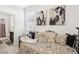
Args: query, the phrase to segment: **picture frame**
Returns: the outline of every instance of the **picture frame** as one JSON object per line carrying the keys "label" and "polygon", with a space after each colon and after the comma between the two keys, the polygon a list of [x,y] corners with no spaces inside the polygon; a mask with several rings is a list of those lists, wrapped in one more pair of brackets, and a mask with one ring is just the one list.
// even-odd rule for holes
{"label": "picture frame", "polygon": [[49,25],[65,25],[65,6],[63,5],[59,6],[58,6],[54,8],[50,8],[49,11]]}
{"label": "picture frame", "polygon": [[47,10],[43,10],[36,12],[36,18],[35,16],[36,21],[36,25],[39,26],[46,26],[47,24]]}

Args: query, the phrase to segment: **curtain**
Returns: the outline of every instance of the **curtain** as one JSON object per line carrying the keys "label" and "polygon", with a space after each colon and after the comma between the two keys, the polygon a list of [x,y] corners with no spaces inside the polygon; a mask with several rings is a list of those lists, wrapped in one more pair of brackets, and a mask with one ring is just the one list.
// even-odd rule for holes
{"label": "curtain", "polygon": [[5,37],[6,37],[5,28],[5,19],[0,19],[0,38]]}

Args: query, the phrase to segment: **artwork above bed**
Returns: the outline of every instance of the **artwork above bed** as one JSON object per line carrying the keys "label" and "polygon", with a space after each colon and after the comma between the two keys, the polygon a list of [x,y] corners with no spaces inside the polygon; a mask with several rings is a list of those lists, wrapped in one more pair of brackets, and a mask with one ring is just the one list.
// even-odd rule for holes
{"label": "artwork above bed", "polygon": [[36,14],[36,25],[40,25],[43,26],[47,25],[47,10],[40,10],[42,11],[38,11]]}
{"label": "artwork above bed", "polygon": [[49,11],[49,25],[64,25],[65,23],[65,6],[58,6],[55,8],[50,8]]}
{"label": "artwork above bed", "polygon": [[[50,25],[64,25],[65,23],[65,6],[63,5],[59,5],[59,6],[47,8],[43,10],[43,9],[37,12],[36,13],[36,18],[35,16],[36,21],[36,25],[44,26],[47,25],[45,26]],[[47,23],[47,21],[48,21],[48,22]]]}

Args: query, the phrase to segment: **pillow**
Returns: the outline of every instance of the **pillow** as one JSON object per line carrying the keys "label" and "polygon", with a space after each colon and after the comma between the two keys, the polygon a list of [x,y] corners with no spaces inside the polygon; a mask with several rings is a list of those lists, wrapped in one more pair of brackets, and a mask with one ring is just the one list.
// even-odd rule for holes
{"label": "pillow", "polygon": [[56,35],[56,33],[51,32],[47,32],[46,35],[48,36],[46,36],[48,40],[49,43],[55,43]]}
{"label": "pillow", "polygon": [[51,43],[55,43],[56,35],[56,33],[50,32],[41,32],[43,33],[39,33],[35,36],[38,38],[38,42],[43,43],[49,43],[47,42]]}
{"label": "pillow", "polygon": [[67,35],[61,35],[57,34],[55,42],[59,44],[64,46],[65,44],[66,46],[66,41]]}
{"label": "pillow", "polygon": [[41,32],[43,33],[39,33],[37,34],[38,42],[41,43],[47,43],[47,40],[45,32]]}
{"label": "pillow", "polygon": [[21,36],[20,40],[23,42],[30,44],[36,44],[38,39],[32,39],[27,36],[22,36],[24,37]]}

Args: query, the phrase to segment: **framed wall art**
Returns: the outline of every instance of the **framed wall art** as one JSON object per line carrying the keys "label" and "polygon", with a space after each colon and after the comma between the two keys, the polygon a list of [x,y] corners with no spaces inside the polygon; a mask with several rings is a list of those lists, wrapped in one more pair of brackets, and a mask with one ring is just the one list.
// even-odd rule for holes
{"label": "framed wall art", "polygon": [[63,4],[62,6],[58,6],[54,8],[50,8],[49,11],[49,25],[64,25],[65,23],[65,6]]}
{"label": "framed wall art", "polygon": [[36,25],[41,26],[43,26],[47,25],[47,10],[42,10],[37,12],[36,13]]}

